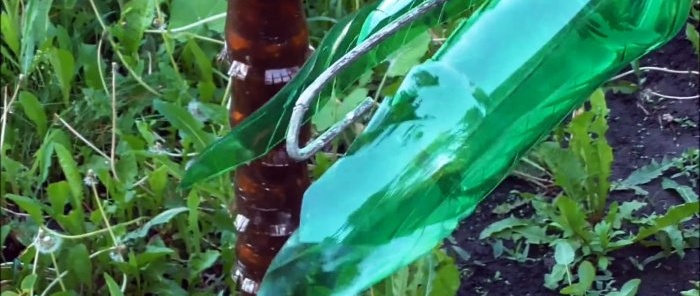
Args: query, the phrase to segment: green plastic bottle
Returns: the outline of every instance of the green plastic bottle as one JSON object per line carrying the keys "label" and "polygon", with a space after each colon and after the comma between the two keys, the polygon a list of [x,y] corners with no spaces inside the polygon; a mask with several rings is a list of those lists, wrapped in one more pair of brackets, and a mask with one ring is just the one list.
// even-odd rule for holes
{"label": "green plastic bottle", "polygon": [[518,159],[584,101],[599,86],[631,62],[668,42],[684,25],[692,0],[495,0],[488,2],[470,18],[463,23],[431,60],[411,70],[394,97],[386,100],[344,158],[339,161],[308,189],[304,196],[300,226],[273,261],[263,281],[259,294],[265,296],[302,295],[356,295],[428,252],[450,234],[506,176]]}

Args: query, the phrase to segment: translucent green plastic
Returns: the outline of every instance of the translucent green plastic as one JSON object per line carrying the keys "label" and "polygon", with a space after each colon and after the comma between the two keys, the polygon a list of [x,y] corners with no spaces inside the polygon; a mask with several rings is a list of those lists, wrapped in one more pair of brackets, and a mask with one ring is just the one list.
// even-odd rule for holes
{"label": "translucent green plastic", "polygon": [[[377,11],[377,4],[369,5],[342,20],[332,28],[296,76],[265,105],[232,130],[229,134],[210,145],[201,153],[187,170],[180,187],[186,189],[198,182],[229,172],[239,166],[264,155],[282,141],[288,126],[292,108],[301,92],[327,68],[363,40],[412,8],[428,0],[399,0],[394,3],[391,13]],[[485,0],[460,0],[451,1],[419,19],[408,27],[404,28],[362,57],[339,75],[333,82],[333,88],[340,93],[352,86],[362,74],[384,61],[404,44],[442,21],[455,19]],[[318,106],[322,106],[329,100],[331,91],[330,87],[321,94],[317,102]],[[318,110],[313,107],[308,114],[309,118]]]}
{"label": "translucent green plastic", "polygon": [[268,296],[292,295],[355,295],[426,253],[454,231],[459,221],[472,213],[482,199],[505,178],[510,169],[529,148],[545,136],[598,87],[632,61],[668,42],[680,29],[688,16],[691,0],[504,0],[489,2],[472,17],[463,23],[434,57],[411,71],[394,97],[385,101],[348,153],[307,190],[303,201],[301,225],[273,262],[262,284],[259,295]]}

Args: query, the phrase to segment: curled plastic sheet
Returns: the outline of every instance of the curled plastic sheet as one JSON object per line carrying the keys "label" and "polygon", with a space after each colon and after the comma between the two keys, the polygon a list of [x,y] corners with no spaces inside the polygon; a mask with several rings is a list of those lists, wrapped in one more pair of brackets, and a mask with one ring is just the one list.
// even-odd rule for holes
{"label": "curled plastic sheet", "polygon": [[432,59],[412,69],[394,96],[385,100],[364,131],[350,148],[349,152],[308,189],[304,197],[300,226],[274,260],[263,281],[259,295],[355,295],[425,254],[456,229],[459,221],[472,213],[479,203],[504,179],[511,168],[528,149],[544,137],[599,86],[632,61],[668,42],[683,26],[691,5],[691,0],[509,0],[490,1],[456,30]]}
{"label": "curled plastic sheet", "polygon": [[[287,129],[293,106],[300,94],[315,78],[346,53],[351,50],[362,40],[385,26],[398,17],[427,0],[383,1],[386,2],[398,2],[389,13],[376,9],[379,3],[367,6],[338,22],[326,35],[324,39],[293,79],[266,104],[233,129],[224,137],[218,140],[202,151],[187,170],[180,187],[186,189],[201,181],[232,171],[237,167],[264,155],[281,142]],[[449,1],[407,27],[402,29],[354,63],[334,80],[333,87],[336,92],[341,92],[352,86],[362,74],[384,61],[404,44],[442,21],[454,19],[485,0]],[[323,106],[331,96],[331,88],[323,92],[317,102],[317,106]],[[307,122],[318,108],[312,108],[308,114]]]}

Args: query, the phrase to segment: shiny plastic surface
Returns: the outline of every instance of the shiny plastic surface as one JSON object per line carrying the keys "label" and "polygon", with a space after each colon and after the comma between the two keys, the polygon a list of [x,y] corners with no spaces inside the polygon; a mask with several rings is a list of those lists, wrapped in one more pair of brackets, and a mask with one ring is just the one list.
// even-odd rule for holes
{"label": "shiny plastic surface", "polygon": [[509,170],[528,149],[552,130],[573,109],[581,105],[591,92],[633,60],[669,41],[684,24],[691,4],[690,0],[509,0],[492,1],[459,27],[432,60],[414,68],[404,81],[395,96],[385,102],[347,154],[308,189],[304,196],[300,228],[295,232],[272,263],[261,286],[260,295],[355,295],[426,253],[453,231],[504,178]]}
{"label": "shiny plastic surface", "polygon": [[[376,4],[365,6],[354,14],[338,22],[328,33],[324,39],[293,79],[266,104],[239,124],[228,134],[205,149],[187,170],[179,187],[187,189],[198,182],[226,173],[266,154],[282,141],[288,126],[292,108],[302,90],[330,65],[356,46],[360,34],[365,37],[375,32],[399,16],[426,0],[401,1],[403,5],[395,14],[387,15],[383,14],[381,18],[370,24],[364,23],[370,14],[375,15]],[[383,42],[369,53],[363,56],[335,79],[333,87],[336,92],[343,92],[353,85],[363,73],[384,61],[392,54],[421,33],[445,20],[455,19],[484,0],[461,0],[449,2],[405,28]],[[317,104],[313,106],[308,114],[308,119],[330,99],[331,91],[330,87],[320,95]]]}

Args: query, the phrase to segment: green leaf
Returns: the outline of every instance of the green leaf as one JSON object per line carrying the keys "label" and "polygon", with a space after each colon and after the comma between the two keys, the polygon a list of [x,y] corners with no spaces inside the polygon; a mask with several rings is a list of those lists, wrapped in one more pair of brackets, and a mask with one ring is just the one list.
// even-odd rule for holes
{"label": "green leaf", "polygon": [[586,177],[586,173],[581,162],[574,154],[571,150],[564,149],[554,142],[544,142],[539,146],[538,154],[542,156],[545,163],[550,170],[554,174],[554,178],[557,185],[561,187],[568,196],[577,197],[584,197],[587,193],[582,189],[582,184]]}
{"label": "green leaf", "polygon": [[525,226],[532,222],[528,220],[517,218],[512,216],[493,223],[484,228],[480,234],[479,239],[482,239],[494,236],[495,234],[518,227]]}
{"label": "green leaf", "polygon": [[688,186],[679,184],[673,180],[665,177],[662,181],[662,187],[666,190],[670,189],[676,191],[686,203],[698,201],[698,196],[692,188]]}
{"label": "green leaf", "polygon": [[634,212],[635,212],[647,205],[647,203],[634,200],[632,201],[624,202],[618,206],[618,210],[619,214],[615,216],[611,223],[614,228],[618,229],[621,227],[623,220],[632,220]]}
{"label": "green leaf", "polygon": [[47,187],[47,191],[48,199],[54,213],[52,214],[55,215],[62,214],[64,210],[64,206],[71,200],[72,195],[70,185],[65,181],[59,181],[61,182],[52,183]]}
{"label": "green leaf", "polygon": [[126,2],[122,8],[119,22],[120,26],[113,26],[109,28],[119,41],[120,46],[127,56],[133,55],[137,53],[140,46],[143,41],[144,32],[152,23],[156,13],[156,7],[157,1],[139,0]]}
{"label": "green leaf", "polygon": [[555,199],[555,203],[560,212],[560,216],[557,217],[557,222],[563,227],[566,232],[570,232],[575,234],[586,241],[590,241],[591,238],[588,230],[590,226],[586,219],[585,213],[578,203],[567,196],[562,195]]}
{"label": "green leaf", "polygon": [[83,184],[81,176],[76,162],[74,157],[68,149],[62,145],[56,144],[54,147],[58,160],[67,181],[70,186],[71,192],[73,196],[74,200],[73,207],[80,207],[83,199]]}
{"label": "green leaf", "polygon": [[39,136],[43,136],[47,129],[47,117],[45,113],[44,108],[37,98],[30,92],[24,91],[20,91],[18,100],[24,112],[27,116],[35,125],[37,129]]}
{"label": "green leaf", "polygon": [[121,291],[118,285],[115,281],[109,274],[105,273],[103,273],[104,278],[107,285],[107,287],[111,296],[122,296],[124,295]]}
{"label": "green leaf", "polygon": [[432,39],[430,34],[427,30],[423,33],[418,35],[413,39],[409,41],[402,47],[388,58],[389,60],[389,66],[386,73],[388,77],[402,76],[406,75],[411,68],[420,62],[420,60],[427,52]]}
{"label": "green leaf", "polygon": [[200,193],[196,190],[191,190],[187,197],[187,206],[189,210],[188,220],[188,224],[187,228],[191,238],[189,241],[193,242],[194,248],[194,252],[199,253],[200,251],[200,243],[202,235],[200,229],[199,204],[200,206],[201,198]]}
{"label": "green leaf", "polygon": [[12,229],[13,223],[6,223],[0,227],[0,246],[5,246],[5,241]]}
{"label": "green leaf", "polygon": [[58,48],[54,48],[51,53],[50,57],[50,61],[54,69],[56,77],[58,80],[61,91],[63,95],[63,100],[65,104],[69,104],[69,96],[71,91],[73,78],[74,78],[75,64],[73,54],[67,50]]}
{"label": "green leaf", "polygon": [[330,100],[312,119],[312,122],[317,130],[322,131],[328,128],[346,116],[346,114],[353,110],[360,102],[366,98],[369,91],[365,88],[355,88],[352,92],[342,99],[342,101],[335,99]]}
{"label": "green leaf", "polygon": [[14,11],[10,11],[11,8],[3,6],[3,10],[0,16],[0,29],[3,34],[3,39],[13,53],[17,56],[20,52],[20,21],[18,18],[22,15]]}
{"label": "green leaf", "polygon": [[168,184],[168,169],[164,164],[149,174],[147,181],[151,190],[153,191],[156,196],[160,196],[166,188]]}
{"label": "green leaf", "polygon": [[568,266],[557,264],[555,264],[552,269],[550,273],[545,274],[545,281],[544,286],[549,289],[552,290],[556,289],[560,284],[567,272]]}
{"label": "green leaf", "polygon": [[635,238],[635,241],[640,241],[652,235],[666,227],[670,226],[677,225],[697,214],[700,213],[700,202],[696,201],[696,202],[682,204],[672,207],[663,215],[657,217],[651,221],[652,225],[649,227],[642,227],[639,231]]}
{"label": "green leaf", "polygon": [[179,207],[164,211],[155,217],[150,220],[140,228],[136,230],[126,234],[123,239],[125,241],[133,239],[142,238],[146,236],[151,227],[167,223],[174,217],[179,214],[189,210],[185,207]]}
{"label": "green leaf", "polygon": [[24,17],[22,21],[22,31],[20,57],[21,72],[26,76],[32,71],[35,54],[35,51],[39,44],[47,39],[47,34],[50,22],[49,17],[49,10],[51,9],[53,0],[31,0],[26,2]]}
{"label": "green leaf", "polygon": [[588,261],[583,261],[578,268],[578,276],[579,278],[577,283],[568,286],[564,288],[560,291],[561,294],[572,295],[585,295],[592,285],[595,278],[595,269],[593,265]]}
{"label": "green leaf", "polygon": [[89,252],[86,246],[82,243],[73,246],[70,248],[67,257],[68,268],[71,272],[75,274],[78,279],[84,284],[92,285],[93,279],[93,270]]}
{"label": "green leaf", "polygon": [[54,152],[54,146],[59,143],[65,147],[70,147],[70,141],[67,135],[61,130],[55,129],[49,131],[41,145],[35,153],[35,160],[30,171],[34,175],[38,169],[39,173],[39,178],[38,183],[41,184],[47,179],[52,163],[52,159]]}
{"label": "green leaf", "polygon": [[575,250],[569,242],[565,240],[558,240],[555,245],[554,257],[557,264],[567,266],[574,262],[575,256]]}
{"label": "green leaf", "polygon": [[334,162],[332,157],[330,155],[323,153],[318,153],[313,157],[315,157],[314,166],[312,169],[312,178],[315,180],[319,178],[328,170]]}
{"label": "green leaf", "polygon": [[44,222],[41,202],[36,199],[26,197],[13,194],[8,194],[4,197],[14,202],[17,206],[29,215],[36,224],[43,225]]}
{"label": "green leaf", "polygon": [[640,168],[631,173],[626,179],[618,183],[615,187],[616,190],[623,190],[631,188],[631,187],[646,184],[659,177],[667,170],[673,167],[673,161],[664,157],[661,162],[657,162],[653,159],[651,163]]}
{"label": "green leaf", "polygon": [[189,112],[182,107],[175,104],[159,100],[155,100],[153,104],[154,108],[162,115],[163,115],[170,124],[177,129],[182,132],[183,137],[190,137],[194,143],[197,150],[201,151],[208,145],[213,142],[214,138],[213,135],[206,133],[202,130],[203,124],[195,119]]}
{"label": "green leaf", "polygon": [[38,278],[38,276],[36,273],[32,273],[25,277],[22,281],[20,285],[22,291],[27,291],[33,290],[34,287]]}
{"label": "green leaf", "polygon": [[524,227],[514,228],[513,232],[523,236],[528,243],[533,244],[538,244],[547,243],[551,241],[551,237],[546,234],[547,231],[545,227],[530,224]]}
{"label": "green leaf", "polygon": [[685,254],[685,247],[686,247],[682,232],[678,228],[677,226],[670,226],[662,228],[662,230],[667,236],[673,248],[680,257],[683,258]]}
{"label": "green leaf", "polygon": [[220,252],[215,250],[209,250],[203,253],[199,253],[195,254],[190,258],[189,265],[190,278],[193,278],[197,276],[203,271],[211,267],[216,262],[220,255]]}
{"label": "green leaf", "polygon": [[639,86],[636,84],[629,81],[623,80],[618,80],[607,83],[605,86],[606,91],[607,90],[611,90],[613,93],[618,94],[633,94],[639,91]]}
{"label": "green leaf", "polygon": [[[129,186],[133,184],[139,172],[137,161],[133,150],[126,145],[120,145],[118,153],[119,158],[116,162],[116,170],[118,175],[121,182]],[[119,144],[126,144],[123,142]]]}
{"label": "green leaf", "polygon": [[700,55],[700,35],[697,30],[695,26],[690,23],[688,23],[687,22],[685,31],[686,37],[692,44],[693,47],[695,51],[696,55]]}
{"label": "green leaf", "polygon": [[[227,7],[225,1],[211,0],[203,0],[196,2],[185,0],[173,0],[170,6],[172,8],[169,26],[169,29],[176,29],[216,15],[225,13]],[[224,33],[224,16],[214,21],[205,24],[206,26],[218,33]],[[191,27],[188,31],[193,33],[200,32],[202,27]]]}
{"label": "green leaf", "polygon": [[190,62],[193,68],[197,69],[198,74],[198,78],[202,81],[211,82],[213,78],[212,63],[211,58],[207,57],[205,53],[199,45],[197,44],[196,39],[190,37],[188,41],[185,46],[185,56],[191,55]]}
{"label": "green leaf", "polygon": [[625,283],[619,291],[612,292],[607,294],[606,296],[635,296],[637,293],[641,280],[639,279],[631,279]]}
{"label": "green leaf", "polygon": [[159,246],[148,245],[143,253],[137,255],[137,262],[142,266],[146,266],[152,262],[158,259],[176,253],[173,249],[165,247]]}
{"label": "green leaf", "polygon": [[432,281],[429,296],[449,296],[456,295],[460,285],[460,273],[452,258],[442,251],[433,252],[437,258],[437,267],[435,271],[435,275]]}

